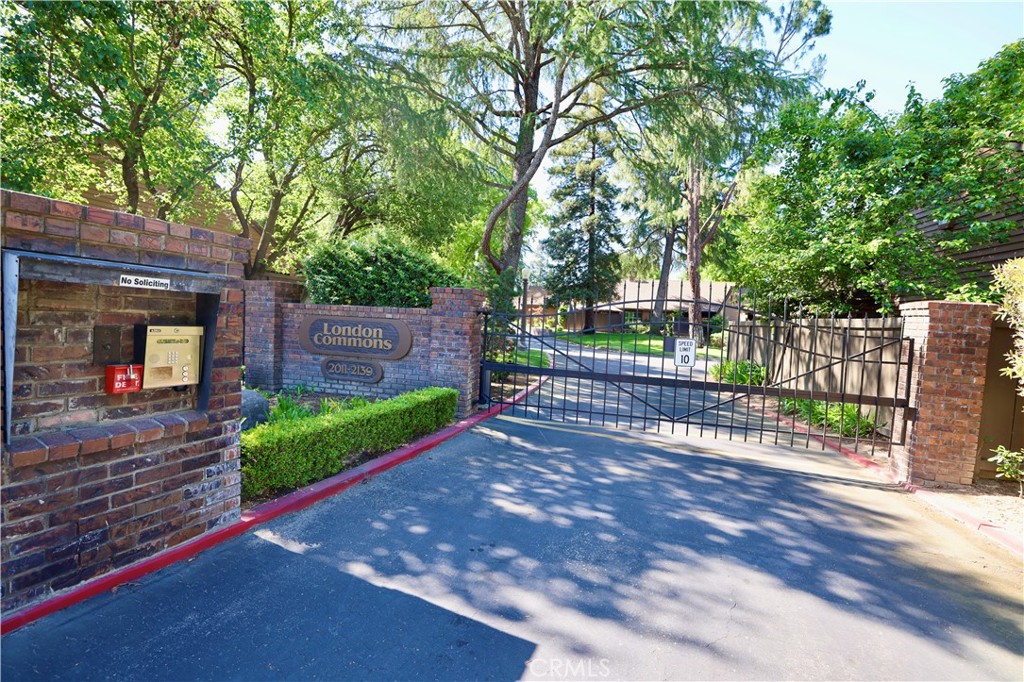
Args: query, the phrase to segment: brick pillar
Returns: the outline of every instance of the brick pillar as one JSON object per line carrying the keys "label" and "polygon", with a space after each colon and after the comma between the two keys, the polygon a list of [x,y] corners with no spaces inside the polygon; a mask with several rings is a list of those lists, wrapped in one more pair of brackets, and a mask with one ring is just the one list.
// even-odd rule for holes
{"label": "brick pillar", "polygon": [[921,485],[972,484],[980,445],[980,427],[990,339],[995,305],[940,301],[924,301],[902,304],[900,310],[905,320],[905,335],[914,340],[913,374],[910,389],[911,406],[917,408],[916,416],[911,425],[905,450],[896,459],[894,466],[900,479]]}
{"label": "brick pillar", "polygon": [[485,301],[485,293],[474,289],[452,288],[430,288],[432,298],[430,356],[432,381],[435,385],[455,387],[461,392],[457,417],[463,418],[475,411],[479,396],[479,380],[482,345],[482,320],[480,313]]}
{"label": "brick pillar", "polygon": [[281,303],[296,303],[301,301],[304,288],[301,283],[275,280],[247,280],[245,284],[244,351],[245,381],[247,385],[274,392],[282,389],[283,348]]}

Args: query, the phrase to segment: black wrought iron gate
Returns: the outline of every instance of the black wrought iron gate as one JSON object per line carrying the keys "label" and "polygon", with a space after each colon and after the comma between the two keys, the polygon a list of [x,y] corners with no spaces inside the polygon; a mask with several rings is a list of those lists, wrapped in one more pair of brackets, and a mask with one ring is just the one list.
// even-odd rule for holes
{"label": "black wrought iron gate", "polygon": [[[909,414],[908,399],[913,348],[904,335],[900,317],[815,317],[787,301],[759,306],[727,289],[719,294],[714,291],[691,307],[692,299],[640,297],[589,306],[526,305],[514,313],[488,315],[485,322],[481,401],[507,404],[511,414],[530,418],[808,447],[828,444],[875,452],[890,452],[893,442],[901,442]],[[701,317],[691,330],[689,312]],[[710,342],[697,348],[691,336]]]}

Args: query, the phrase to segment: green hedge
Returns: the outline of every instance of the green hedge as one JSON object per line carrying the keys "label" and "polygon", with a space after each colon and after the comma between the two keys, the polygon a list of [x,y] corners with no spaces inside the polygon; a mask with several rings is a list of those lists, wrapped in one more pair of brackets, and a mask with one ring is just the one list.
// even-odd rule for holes
{"label": "green hedge", "polygon": [[319,304],[427,308],[431,307],[430,287],[459,287],[465,285],[460,277],[430,258],[397,244],[381,243],[367,245],[356,243],[328,243],[320,246],[311,253],[303,266],[307,290],[313,302]]}
{"label": "green hedge", "polygon": [[442,427],[454,420],[458,401],[458,390],[445,388],[427,388],[390,399],[328,414],[263,424],[241,434],[242,492],[243,500],[301,487],[345,470],[353,460],[366,453],[384,453]]}

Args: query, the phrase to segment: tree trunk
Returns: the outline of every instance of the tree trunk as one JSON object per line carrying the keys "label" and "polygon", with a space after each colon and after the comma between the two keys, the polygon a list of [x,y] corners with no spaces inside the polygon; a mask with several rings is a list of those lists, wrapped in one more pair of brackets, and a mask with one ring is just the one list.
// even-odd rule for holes
{"label": "tree trunk", "polygon": [[[587,233],[587,273],[585,285],[588,289],[593,289],[595,296],[586,298],[585,324],[585,333],[591,334],[596,333],[596,312],[593,307],[598,303],[598,294],[595,269],[596,251],[596,233],[592,223]],[[591,171],[589,178],[589,185],[588,189],[589,201],[588,216],[592,219],[596,213],[596,171]],[[592,142],[590,159],[592,166],[596,156],[595,146]]]}
{"label": "tree trunk", "polygon": [[592,334],[596,333],[596,311],[593,309],[597,302],[593,297],[587,297],[584,302],[585,306],[584,313],[584,325],[583,334]]}
{"label": "tree trunk", "polygon": [[689,167],[688,206],[687,245],[687,268],[692,300],[689,305],[689,322],[690,338],[694,339],[698,347],[704,347],[706,342],[702,320],[701,308],[700,269],[702,254],[701,224],[700,219],[701,173],[696,161],[692,161]]}
{"label": "tree trunk", "polygon": [[[535,118],[539,102],[540,68],[538,64],[524,79],[523,88],[524,111],[520,117],[513,169],[512,185],[515,186],[527,173],[534,156],[535,134]],[[512,272],[512,278],[516,279],[520,264],[526,217],[529,198],[529,184],[527,184],[508,209],[505,229],[499,261],[502,273]],[[523,62],[530,65],[534,60],[533,49],[528,49]]]}
{"label": "tree trunk", "polygon": [[140,195],[138,165],[138,154],[126,149],[121,161],[121,167],[122,181],[126,191],[127,197],[127,209],[129,213],[138,214]]}
{"label": "tree trunk", "polygon": [[[513,273],[512,278],[515,279],[519,269],[529,197],[529,185],[523,192],[516,198],[508,210],[506,224],[502,242],[502,250],[499,259],[503,273],[509,272]],[[526,173],[532,159],[533,134],[530,130],[528,144],[532,151],[526,152],[519,152],[514,162],[513,185]]]}
{"label": "tree trunk", "polygon": [[677,232],[677,226],[673,223],[666,232],[664,249],[662,259],[657,292],[650,320],[652,333],[660,334],[665,321],[665,303],[668,296],[669,281],[674,257],[674,248]]}

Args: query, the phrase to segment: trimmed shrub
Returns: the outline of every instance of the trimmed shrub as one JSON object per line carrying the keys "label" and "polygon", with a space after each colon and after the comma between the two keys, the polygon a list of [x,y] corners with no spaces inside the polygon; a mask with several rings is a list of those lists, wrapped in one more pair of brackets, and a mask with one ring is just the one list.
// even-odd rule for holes
{"label": "trimmed shrub", "polygon": [[458,401],[458,390],[446,388],[427,388],[375,403],[369,403],[324,414],[263,424],[241,434],[242,497],[248,499],[297,488],[333,475],[343,470],[362,455],[386,452],[440,428],[454,420]]}
{"label": "trimmed shrub", "polygon": [[719,364],[710,367],[710,372],[715,380],[725,383],[752,385],[760,386],[765,384],[767,377],[765,368],[755,362],[726,360]]}
{"label": "trimmed shrub", "polygon": [[431,306],[429,287],[460,287],[464,284],[457,275],[429,258],[399,245],[380,243],[371,245],[333,243],[322,245],[313,251],[303,267],[307,289],[313,302],[319,304],[427,308]]}
{"label": "trimmed shrub", "polygon": [[826,427],[840,433],[843,437],[868,436],[877,428],[873,418],[862,416],[858,404],[836,403],[828,403],[818,400],[782,398],[782,410],[784,414],[797,415],[812,425]]}

